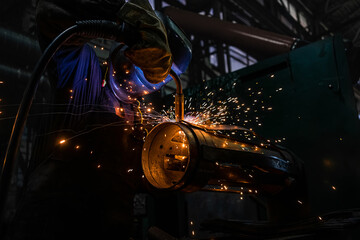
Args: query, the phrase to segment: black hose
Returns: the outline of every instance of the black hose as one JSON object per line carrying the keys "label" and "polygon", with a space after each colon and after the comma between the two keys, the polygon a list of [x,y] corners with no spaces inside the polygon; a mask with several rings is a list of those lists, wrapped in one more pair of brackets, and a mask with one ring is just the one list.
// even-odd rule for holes
{"label": "black hose", "polygon": [[11,183],[12,174],[16,165],[16,158],[22,135],[27,118],[41,77],[51,59],[58,49],[67,41],[74,36],[79,36],[91,39],[94,38],[102,38],[114,40],[122,42],[123,38],[123,25],[120,25],[114,22],[101,20],[91,20],[85,21],[78,22],[73,26],[67,29],[54,39],[44,52],[37,64],[25,91],[17,113],[8,145],[5,157],[3,161],[0,178],[0,232],[4,233],[5,209],[9,187]]}

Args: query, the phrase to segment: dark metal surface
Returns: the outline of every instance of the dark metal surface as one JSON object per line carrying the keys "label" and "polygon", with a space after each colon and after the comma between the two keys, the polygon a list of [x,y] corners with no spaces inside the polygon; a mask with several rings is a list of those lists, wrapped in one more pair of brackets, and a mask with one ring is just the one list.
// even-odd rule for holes
{"label": "dark metal surface", "polygon": [[202,228],[215,232],[228,233],[227,237],[219,238],[214,239],[243,239],[247,240],[260,239],[278,239],[301,240],[309,239],[326,240],[340,240],[345,239],[354,240],[358,238],[351,233],[360,226],[359,209],[352,209],[350,210],[333,212],[299,221],[278,224],[270,223],[265,221],[261,222],[240,221],[216,219],[206,221],[202,224]]}
{"label": "dark metal surface", "polygon": [[267,155],[254,153],[250,152],[242,152],[234,150],[228,149],[220,149],[204,145],[200,147],[202,147],[203,157],[206,161],[217,162],[220,164],[224,162],[224,163],[236,165],[240,167],[249,167],[256,166],[262,169],[264,169],[283,172],[293,176],[299,175],[300,169],[294,165],[294,161],[285,160],[275,156],[271,156]]}

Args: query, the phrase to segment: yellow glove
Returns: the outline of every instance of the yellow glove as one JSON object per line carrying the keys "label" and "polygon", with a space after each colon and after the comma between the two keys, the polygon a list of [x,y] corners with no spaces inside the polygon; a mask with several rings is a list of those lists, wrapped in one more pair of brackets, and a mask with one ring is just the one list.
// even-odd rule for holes
{"label": "yellow glove", "polygon": [[125,55],[137,66],[142,70],[147,80],[151,83],[158,83],[164,80],[168,75],[170,71],[172,63],[172,58],[169,46],[165,27],[155,13],[147,0],[130,0],[129,2],[125,3],[117,13],[117,18],[121,21],[123,21],[128,24],[138,32],[139,39],[134,39],[130,41],[124,41],[130,47],[125,51]]}

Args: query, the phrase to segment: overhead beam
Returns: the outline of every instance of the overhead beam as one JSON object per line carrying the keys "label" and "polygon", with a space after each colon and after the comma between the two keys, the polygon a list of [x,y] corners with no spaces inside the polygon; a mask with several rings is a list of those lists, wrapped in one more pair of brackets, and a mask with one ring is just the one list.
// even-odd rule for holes
{"label": "overhead beam", "polygon": [[241,8],[242,7],[243,8],[267,27],[268,30],[271,30],[278,33],[283,34],[290,36],[295,37],[296,35],[293,31],[286,26],[275,16],[274,16],[267,11],[263,6],[256,1],[252,1],[240,0],[235,2],[234,0],[229,0],[229,2],[233,4],[233,7]]}
{"label": "overhead beam", "polygon": [[223,21],[217,18],[204,16],[172,7],[168,7],[164,9],[164,13],[169,16],[187,33],[196,35],[208,39],[217,40],[238,47],[242,49],[251,55],[260,55],[264,57],[272,56],[287,52],[291,50],[297,40],[296,38],[291,37],[251,27],[239,24],[235,24],[227,21]]}

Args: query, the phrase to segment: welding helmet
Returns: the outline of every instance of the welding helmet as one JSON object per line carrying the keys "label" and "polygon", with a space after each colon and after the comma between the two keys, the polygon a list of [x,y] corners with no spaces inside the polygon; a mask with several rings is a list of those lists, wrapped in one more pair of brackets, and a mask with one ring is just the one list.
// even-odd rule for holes
{"label": "welding helmet", "polygon": [[[147,81],[141,69],[130,62],[130,61],[124,54],[125,49],[126,51],[127,46],[123,44],[118,44],[109,51],[111,52],[109,62],[109,85],[112,91],[117,98],[119,100],[123,102],[131,102],[136,99],[136,98],[158,90],[167,83],[172,80],[171,76],[167,76],[161,83],[153,84]],[[166,29],[169,45],[172,55],[173,63],[171,68],[179,75],[186,70],[190,62],[192,56],[191,43],[190,41],[183,31],[167,16],[161,12],[155,11],[158,17],[163,23]]]}

